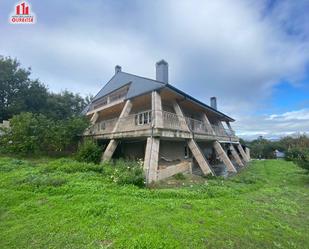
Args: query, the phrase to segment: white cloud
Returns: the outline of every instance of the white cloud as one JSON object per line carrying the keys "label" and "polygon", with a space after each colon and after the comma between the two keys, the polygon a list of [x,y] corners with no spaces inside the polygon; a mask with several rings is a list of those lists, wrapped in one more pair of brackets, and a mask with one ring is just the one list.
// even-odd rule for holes
{"label": "white cloud", "polygon": [[[20,59],[24,66],[32,65],[33,75],[49,85],[52,90],[58,91],[65,88],[84,94],[91,93],[95,94],[113,74],[115,64],[123,66],[122,70],[149,77],[154,77],[154,63],[162,57],[169,62],[171,83],[207,103],[210,96],[217,96],[219,108],[238,120],[237,126],[242,133],[255,132],[266,134],[275,132],[272,125],[275,121],[276,128],[283,129],[279,122],[288,121],[280,113],[269,116],[251,116],[258,109],[262,109],[269,105],[267,101],[272,95],[273,88],[283,79],[298,85],[305,73],[305,68],[309,61],[308,15],[305,11],[309,1],[298,1],[290,0],[276,1],[274,7],[269,10],[268,1],[222,0],[211,1],[199,0],[188,1],[180,0],[140,1],[125,2],[117,1],[94,1],[90,3],[82,1],[70,1],[66,4],[59,0],[43,3],[37,0],[33,0],[32,5],[38,17],[38,23],[30,27],[0,24],[2,35],[0,41],[0,54],[15,56]],[[303,125],[299,118],[288,124],[283,122],[284,129],[289,128],[286,132],[301,130]],[[0,2],[0,15],[9,15],[3,10],[12,11],[13,5],[10,0]]]}
{"label": "white cloud", "polygon": [[309,120],[309,110],[307,109],[302,109],[300,110],[287,112],[282,114],[274,114],[269,116],[268,120],[281,121],[287,121],[304,120]]}
{"label": "white cloud", "polygon": [[275,138],[293,134],[297,132],[308,133],[309,135],[309,108],[305,109],[298,110],[277,114],[268,115],[252,116],[248,116],[244,117],[238,122],[235,125],[236,130],[239,130],[238,135],[246,139],[254,139],[259,136],[263,136],[267,138]]}

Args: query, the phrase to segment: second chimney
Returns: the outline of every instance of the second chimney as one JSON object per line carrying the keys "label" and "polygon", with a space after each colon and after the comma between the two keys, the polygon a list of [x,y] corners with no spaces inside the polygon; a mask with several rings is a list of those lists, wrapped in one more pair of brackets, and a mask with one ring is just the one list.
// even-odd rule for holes
{"label": "second chimney", "polygon": [[211,107],[217,110],[217,101],[216,97],[211,97],[210,99],[210,103]]}
{"label": "second chimney", "polygon": [[166,61],[162,60],[156,63],[156,80],[159,81],[166,83],[168,83],[168,63]]}
{"label": "second chimney", "polygon": [[115,73],[116,75],[119,71],[120,73],[122,69],[121,66],[117,65],[115,67]]}

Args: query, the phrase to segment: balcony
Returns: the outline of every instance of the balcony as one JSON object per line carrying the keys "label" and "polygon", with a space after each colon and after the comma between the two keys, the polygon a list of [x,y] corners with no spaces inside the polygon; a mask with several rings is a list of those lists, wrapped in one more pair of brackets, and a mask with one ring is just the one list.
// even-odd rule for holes
{"label": "balcony", "polygon": [[[225,129],[224,127],[215,125],[208,126],[202,121],[194,119],[187,117],[184,118],[174,113],[164,111],[160,112],[162,114],[163,124],[163,129],[168,130],[185,132],[186,133],[191,133],[212,136],[228,137],[231,138],[235,137],[235,132],[229,129]],[[150,130],[154,121],[153,111],[150,110],[130,115],[124,118],[119,119],[119,121],[117,129],[117,133]],[[118,118],[101,121],[90,127],[89,127],[85,133],[85,135],[105,135],[112,134],[115,126],[117,122]],[[214,130],[215,134],[212,134]]]}

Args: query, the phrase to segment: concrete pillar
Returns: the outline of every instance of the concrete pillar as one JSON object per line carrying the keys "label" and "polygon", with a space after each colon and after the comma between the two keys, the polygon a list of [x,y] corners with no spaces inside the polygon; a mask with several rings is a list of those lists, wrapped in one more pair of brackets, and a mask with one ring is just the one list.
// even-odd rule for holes
{"label": "concrete pillar", "polygon": [[96,122],[99,116],[98,112],[95,112],[92,116],[90,120],[90,121],[93,126]]}
{"label": "concrete pillar", "polygon": [[227,126],[229,129],[229,130],[233,131],[232,127],[231,126],[229,121],[226,121]]}
{"label": "concrete pillar", "polygon": [[230,122],[228,121],[226,121],[226,123],[231,135],[234,136],[235,136],[235,133],[231,126]]}
{"label": "concrete pillar", "polygon": [[180,124],[180,128],[183,130],[187,131],[191,131],[190,130],[188,126],[184,115],[182,111],[180,106],[179,105],[175,100],[173,103],[173,107],[178,118]]}
{"label": "concrete pillar", "polygon": [[117,131],[122,120],[120,119],[127,117],[129,114],[132,108],[132,102],[129,100],[128,99],[125,103],[125,104],[119,117],[114,127],[112,133],[117,132]]}
{"label": "concrete pillar", "polygon": [[238,142],[237,147],[242,157],[245,162],[248,162],[249,160],[247,157],[247,156],[242,147],[240,143],[239,144]]}
{"label": "concrete pillar", "polygon": [[213,145],[214,145],[215,150],[217,153],[219,157],[223,162],[227,168],[229,170],[227,171],[233,172],[237,172],[237,171],[232,163],[224,150],[221,145],[218,141],[215,141]]}
{"label": "concrete pillar", "polygon": [[144,170],[146,177],[146,182],[149,183],[153,182],[157,180],[157,173],[158,169],[159,153],[160,142],[159,138],[149,137],[148,137],[145,151],[144,166]]}
{"label": "concrete pillar", "polygon": [[160,94],[156,91],[153,91],[152,94],[152,108],[153,124],[155,128],[163,128],[163,119],[162,106],[162,102]]}
{"label": "concrete pillar", "polygon": [[211,134],[216,135],[215,131],[214,131],[212,126],[206,114],[204,112],[202,115],[203,122],[205,123],[207,131],[209,131]]}
{"label": "concrete pillar", "polygon": [[246,155],[249,161],[251,159],[250,152],[250,150],[247,146],[245,149]]}
{"label": "concrete pillar", "polygon": [[107,161],[111,159],[113,154],[116,149],[119,142],[117,140],[113,139],[111,139],[109,143],[102,156],[101,160],[103,161]]}
{"label": "concrete pillar", "polygon": [[239,166],[243,167],[244,165],[239,156],[233,145],[234,144],[230,144],[229,148],[231,152],[233,157]]}
{"label": "concrete pillar", "polygon": [[[119,142],[114,139],[111,139],[101,158],[103,162],[104,161],[109,160],[111,159],[113,154],[116,149]],[[129,114],[132,108],[132,104],[130,100],[127,100],[118,119],[112,132],[117,132],[118,129],[121,122],[121,119],[127,117]]]}
{"label": "concrete pillar", "polygon": [[212,171],[210,166],[203,154],[200,150],[199,146],[197,144],[194,140],[195,139],[190,139],[188,142],[188,146],[190,149],[193,155],[205,176],[209,174],[214,175],[213,171]]}

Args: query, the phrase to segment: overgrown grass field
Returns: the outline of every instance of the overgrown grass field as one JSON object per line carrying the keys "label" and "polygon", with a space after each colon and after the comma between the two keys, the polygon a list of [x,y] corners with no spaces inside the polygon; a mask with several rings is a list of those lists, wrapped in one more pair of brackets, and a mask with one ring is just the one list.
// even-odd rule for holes
{"label": "overgrown grass field", "polygon": [[204,180],[199,184],[192,184],[186,180],[184,186],[173,188],[146,189],[130,185],[121,186],[113,182],[104,171],[102,166],[80,163],[67,159],[36,161],[27,161],[1,157],[0,165],[0,248],[132,248],[303,248],[309,248],[309,175],[291,162],[270,160],[252,162],[250,166],[237,175],[226,180],[218,179]]}

